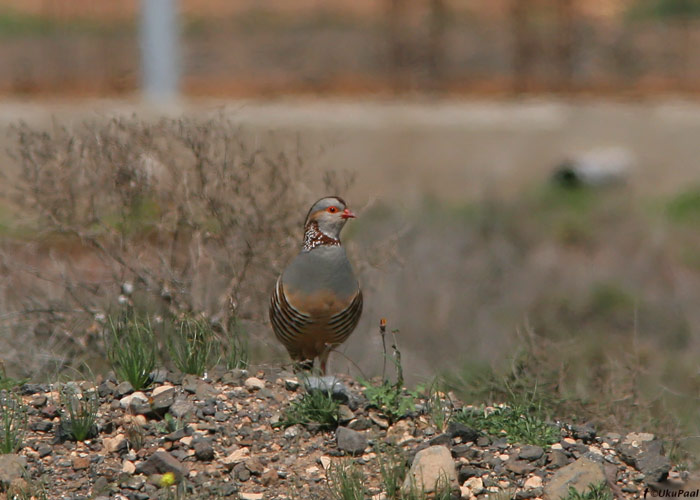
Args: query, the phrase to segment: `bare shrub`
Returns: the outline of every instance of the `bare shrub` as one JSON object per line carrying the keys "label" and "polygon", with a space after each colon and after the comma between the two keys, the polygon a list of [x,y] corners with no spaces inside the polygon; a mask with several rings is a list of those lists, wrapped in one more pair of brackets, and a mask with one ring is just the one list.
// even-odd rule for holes
{"label": "bare shrub", "polygon": [[[299,188],[305,171],[299,141],[271,134],[263,137],[245,132],[233,120],[221,114],[213,117],[165,119],[152,123],[133,117],[81,123],[71,128],[56,124],[47,132],[21,124],[13,128],[14,146],[10,152],[17,163],[17,172],[0,195],[19,214],[13,238],[6,238],[0,266],[5,266],[5,296],[12,297],[4,309],[13,311],[15,327],[22,321],[58,352],[103,354],[100,320],[121,301],[158,314],[204,313],[221,332],[228,333],[238,319],[262,319],[266,310],[269,287],[300,238],[300,217],[312,197]],[[326,179],[327,190],[339,182],[331,176]],[[68,360],[52,360],[60,366]]]}

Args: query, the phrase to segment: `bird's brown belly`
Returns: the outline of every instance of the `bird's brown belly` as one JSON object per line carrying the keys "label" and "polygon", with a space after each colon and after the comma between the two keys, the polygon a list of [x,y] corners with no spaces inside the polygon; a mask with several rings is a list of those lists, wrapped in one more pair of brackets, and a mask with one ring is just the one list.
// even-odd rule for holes
{"label": "bird's brown belly", "polygon": [[301,335],[294,339],[296,345],[294,349],[298,351],[302,359],[312,359],[318,356],[331,345],[336,345],[346,339],[338,339],[335,331],[328,324],[332,316],[346,309],[351,302],[353,298],[338,297],[338,295],[328,290],[323,290],[310,294],[297,294],[292,291],[286,290],[286,297],[289,304],[298,310],[302,311],[309,316],[310,322],[301,328]]}

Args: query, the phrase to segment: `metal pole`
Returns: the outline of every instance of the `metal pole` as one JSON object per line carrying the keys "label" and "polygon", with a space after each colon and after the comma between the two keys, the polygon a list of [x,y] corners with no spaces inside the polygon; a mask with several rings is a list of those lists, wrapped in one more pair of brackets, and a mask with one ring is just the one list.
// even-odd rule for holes
{"label": "metal pole", "polygon": [[178,41],[179,29],[177,13],[178,0],[141,0],[141,31],[140,35],[141,47],[142,87],[144,97],[149,101],[155,103],[162,103],[174,100],[178,96],[179,84],[179,51]]}

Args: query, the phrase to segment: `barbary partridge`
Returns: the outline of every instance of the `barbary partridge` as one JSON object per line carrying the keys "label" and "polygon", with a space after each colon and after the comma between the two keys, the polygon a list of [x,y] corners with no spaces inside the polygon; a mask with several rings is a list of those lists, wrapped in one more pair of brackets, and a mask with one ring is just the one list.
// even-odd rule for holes
{"label": "barbary partridge", "polygon": [[283,344],[298,367],[309,369],[313,367],[314,358],[319,358],[321,371],[324,375],[330,351],[347,340],[359,321],[363,305],[363,298],[359,285],[340,239],[340,233],[349,218],[354,218],[355,214],[348,209],[344,200],[336,196],[321,198],[310,209],[305,220],[303,245],[300,251],[277,280],[271,299],[269,313],[274,332],[278,340]]}

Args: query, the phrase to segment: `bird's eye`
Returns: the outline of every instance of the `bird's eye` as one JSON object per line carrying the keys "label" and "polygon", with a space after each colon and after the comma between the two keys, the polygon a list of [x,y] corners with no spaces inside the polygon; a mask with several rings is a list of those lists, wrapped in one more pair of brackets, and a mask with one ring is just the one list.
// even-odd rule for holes
{"label": "bird's eye", "polygon": [[327,211],[330,213],[336,213],[338,211],[337,207],[333,206],[332,206],[327,209]]}

